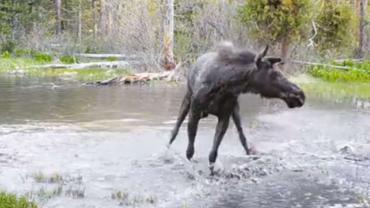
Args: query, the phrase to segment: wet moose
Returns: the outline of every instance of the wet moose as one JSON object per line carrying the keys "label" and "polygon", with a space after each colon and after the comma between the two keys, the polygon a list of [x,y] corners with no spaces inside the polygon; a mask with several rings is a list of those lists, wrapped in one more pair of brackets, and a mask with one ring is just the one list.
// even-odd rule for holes
{"label": "wet moose", "polygon": [[237,129],[241,143],[246,153],[250,153],[245,136],[243,132],[240,116],[238,98],[241,93],[254,93],[266,98],[279,98],[285,101],[289,108],[300,107],[304,104],[305,100],[304,92],[296,85],[287,80],[280,71],[276,69],[275,64],[280,63],[282,59],[273,57],[266,57],[268,46],[259,54],[255,54],[245,49],[239,49],[229,42],[223,42],[218,47],[216,51],[207,53],[198,58],[198,59],[188,74],[187,91],[182,103],[179,115],[175,126],[171,134],[169,145],[173,143],[180,127],[186,116],[189,114],[188,130],[188,146],[186,151],[186,155],[189,160],[193,157],[194,151],[194,143],[197,131],[199,120],[211,114],[217,117],[218,121],[214,137],[214,142],[209,157],[210,170],[212,175],[214,170],[214,164],[216,160],[219,146],[228,127],[230,118],[231,117]]}

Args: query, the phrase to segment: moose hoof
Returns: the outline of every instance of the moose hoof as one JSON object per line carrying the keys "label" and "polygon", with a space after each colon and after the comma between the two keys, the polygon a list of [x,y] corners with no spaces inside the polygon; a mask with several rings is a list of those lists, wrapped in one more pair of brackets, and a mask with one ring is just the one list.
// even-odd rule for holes
{"label": "moose hoof", "polygon": [[191,160],[194,154],[194,149],[188,149],[186,152],[186,156],[189,161]]}
{"label": "moose hoof", "polygon": [[215,163],[210,163],[209,166],[210,171],[210,175],[213,176],[215,175],[214,166],[215,168]]}
{"label": "moose hoof", "polygon": [[253,145],[249,145],[249,147],[244,150],[246,150],[246,154],[249,155],[253,155],[257,154],[257,151]]}

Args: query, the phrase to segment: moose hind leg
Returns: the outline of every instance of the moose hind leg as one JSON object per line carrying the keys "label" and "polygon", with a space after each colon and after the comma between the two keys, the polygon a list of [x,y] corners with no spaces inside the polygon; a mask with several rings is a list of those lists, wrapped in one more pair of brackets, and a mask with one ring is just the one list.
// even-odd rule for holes
{"label": "moose hind leg", "polygon": [[219,117],[215,133],[214,140],[213,144],[212,149],[209,155],[209,165],[211,173],[212,176],[214,173],[214,164],[217,158],[218,153],[218,149],[221,142],[225,134],[229,124],[229,116],[224,116],[226,117]]}
{"label": "moose hind leg", "polygon": [[189,116],[188,129],[188,140],[189,138],[186,154],[187,159],[190,161],[194,154],[194,143],[197,131],[197,129],[200,118],[197,114],[196,116],[193,112],[190,112]]}
{"label": "moose hind leg", "polygon": [[172,144],[176,137],[178,133],[180,127],[185,118],[189,111],[190,105],[190,99],[191,95],[189,90],[183,99],[179,114],[177,121],[174,128],[171,133],[170,141],[169,142],[168,147]]}
{"label": "moose hind leg", "polygon": [[232,116],[234,122],[238,132],[240,141],[247,155],[251,154],[250,153],[250,151],[248,147],[247,141],[243,131],[241,121],[239,109],[239,104],[236,104],[236,106],[234,108]]}

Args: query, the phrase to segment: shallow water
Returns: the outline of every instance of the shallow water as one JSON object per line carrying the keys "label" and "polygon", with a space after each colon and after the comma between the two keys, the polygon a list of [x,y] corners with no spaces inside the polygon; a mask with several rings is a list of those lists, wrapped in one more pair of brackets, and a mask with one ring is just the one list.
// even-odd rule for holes
{"label": "shallow water", "polygon": [[0,189],[28,196],[39,203],[41,207],[90,207],[193,207],[199,208],[238,207],[370,207],[370,109],[363,105],[359,106],[356,99],[329,101],[311,92],[306,105],[299,109],[289,109],[280,100],[267,101],[253,95],[245,95],[240,99],[244,130],[257,155],[247,156],[243,153],[235,127],[231,125],[220,148],[216,167],[218,174],[213,177],[209,176],[207,158],[211,145],[216,119],[212,116],[201,121],[196,141],[195,161],[189,162],[184,158],[187,141],[186,128],[182,128],[171,150],[165,149],[185,88],[181,85],[153,85],[118,87],[102,87],[82,86],[76,83],[61,83],[56,80],[47,80],[8,78],[0,78]]}

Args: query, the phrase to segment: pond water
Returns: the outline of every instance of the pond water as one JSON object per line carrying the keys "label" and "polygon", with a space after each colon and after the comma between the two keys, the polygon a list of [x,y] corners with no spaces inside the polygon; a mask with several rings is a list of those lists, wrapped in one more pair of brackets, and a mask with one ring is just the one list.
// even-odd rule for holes
{"label": "pond water", "polygon": [[185,150],[187,143],[186,129],[184,124],[173,146],[168,151],[166,147],[185,89],[184,85],[167,85],[159,84],[119,87],[104,87],[82,86],[77,83],[61,83],[55,80],[15,78],[3,77],[0,81],[0,189],[26,196],[38,202],[40,207],[57,208],[145,207],[182,208],[261,207],[265,208],[308,207],[370,207],[370,106],[359,104],[357,99],[326,99],[310,91],[305,107],[298,109],[288,109],[281,100],[264,100],[254,95],[245,95],[240,98],[244,131],[257,154],[252,156],[244,155],[235,127],[231,125],[220,148],[216,167],[218,174],[213,177],[209,176],[207,157],[211,147],[216,120],[213,116],[201,121],[197,136],[194,161],[188,162],[185,158]]}

